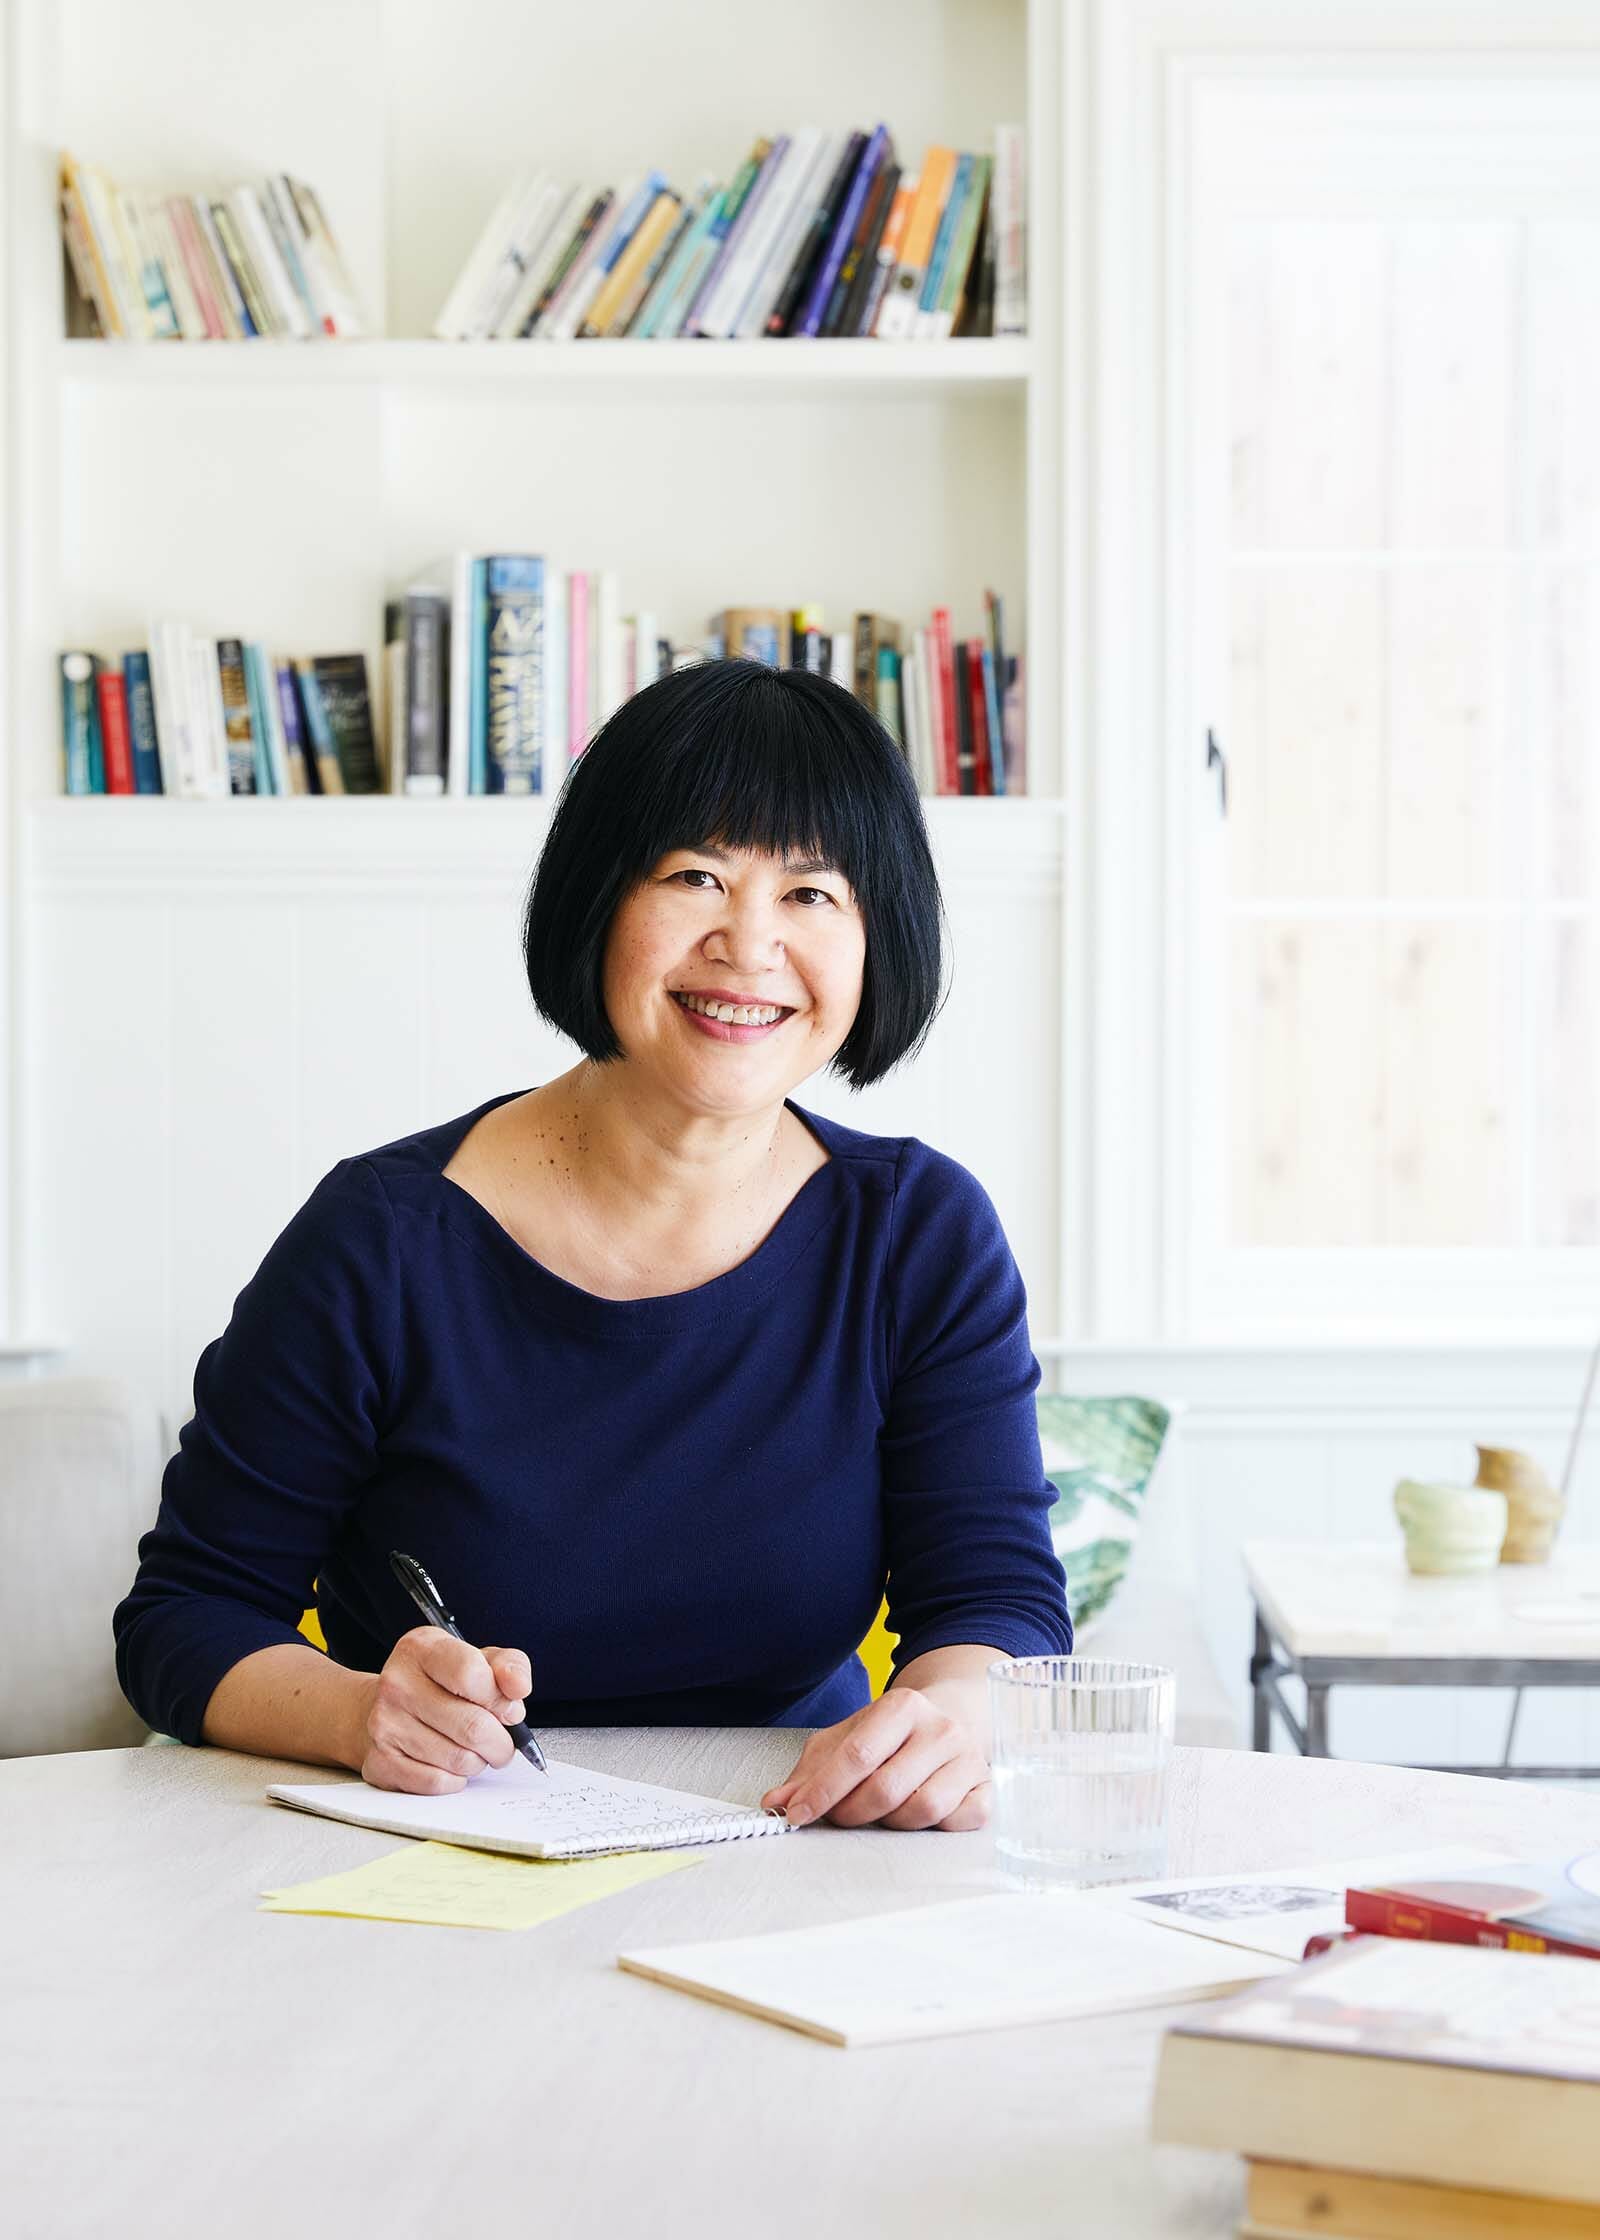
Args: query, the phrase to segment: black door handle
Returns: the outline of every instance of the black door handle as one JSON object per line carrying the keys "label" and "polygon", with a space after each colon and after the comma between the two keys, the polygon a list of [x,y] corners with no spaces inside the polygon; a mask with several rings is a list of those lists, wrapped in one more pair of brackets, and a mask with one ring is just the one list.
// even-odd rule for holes
{"label": "black door handle", "polygon": [[1228,778],[1226,758],[1217,741],[1214,731],[1208,727],[1206,734],[1207,750],[1206,769],[1216,768],[1218,775],[1218,797],[1221,814],[1225,819],[1228,811]]}

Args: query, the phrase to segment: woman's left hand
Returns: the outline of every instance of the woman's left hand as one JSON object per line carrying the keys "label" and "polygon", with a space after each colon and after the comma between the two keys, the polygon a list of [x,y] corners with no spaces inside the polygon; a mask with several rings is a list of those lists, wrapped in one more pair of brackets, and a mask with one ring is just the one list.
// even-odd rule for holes
{"label": "woman's left hand", "polygon": [[826,1817],[838,1826],[855,1827],[876,1823],[898,1830],[974,1831],[987,1823],[991,1798],[990,1769],[974,1730],[915,1687],[895,1686],[865,1708],[808,1738],[791,1778],[766,1793],[762,1803],[798,1826]]}

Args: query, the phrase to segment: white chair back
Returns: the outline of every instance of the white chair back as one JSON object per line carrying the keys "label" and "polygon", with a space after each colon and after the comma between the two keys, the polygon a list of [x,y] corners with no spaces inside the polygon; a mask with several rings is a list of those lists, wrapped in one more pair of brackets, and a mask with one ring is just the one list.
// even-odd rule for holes
{"label": "white chair back", "polygon": [[138,1538],[155,1520],[161,1465],[157,1412],[124,1377],[87,1376],[0,1381],[0,1757],[136,1745],[148,1731],[121,1693],[115,1672],[110,1616],[135,1577]]}

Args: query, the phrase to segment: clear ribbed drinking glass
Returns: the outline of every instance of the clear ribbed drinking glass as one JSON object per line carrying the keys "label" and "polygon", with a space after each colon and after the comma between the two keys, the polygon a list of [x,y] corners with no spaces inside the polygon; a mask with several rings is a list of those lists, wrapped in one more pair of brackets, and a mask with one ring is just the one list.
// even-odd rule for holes
{"label": "clear ribbed drinking glass", "polygon": [[1152,1664],[1074,1657],[1040,1656],[999,1660],[988,1667],[993,1728],[994,1823],[997,1857],[1010,1878],[1031,1889],[1062,1889],[1161,1876],[1166,1866],[1168,1768],[1174,1728],[1175,1676],[1171,1669]]}

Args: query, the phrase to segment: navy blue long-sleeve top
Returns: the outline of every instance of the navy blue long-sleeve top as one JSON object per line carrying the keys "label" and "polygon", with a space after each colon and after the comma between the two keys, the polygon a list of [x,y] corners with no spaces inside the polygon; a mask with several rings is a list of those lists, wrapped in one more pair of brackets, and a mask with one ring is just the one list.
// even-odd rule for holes
{"label": "navy blue long-sleeve top", "polygon": [[474,1122],[518,1092],[333,1167],[276,1240],[195,1371],[195,1410],[166,1469],[156,1524],[140,1541],[138,1576],[112,1619],[120,1684],[148,1725],[197,1744],[210,1694],[235,1662],[271,1644],[302,1642],[297,1622],[314,1597],[332,1657],[373,1672],[419,1618],[387,1564],[396,1547],[425,1564],[470,1642],[525,1648],[533,1666],[533,1724],[830,1724],[869,1700],[859,1645],[887,1587],[899,1665],[940,1645],[980,1642],[1017,1655],[1070,1649],[1063,1572],[1051,1548],[1023,1283],[990,1199],[969,1171],[915,1139],[878,1138],[790,1107],[829,1152],[749,1258],[703,1286],[673,1295],[614,1301],[577,1288],[540,1264],[443,1168]]}

